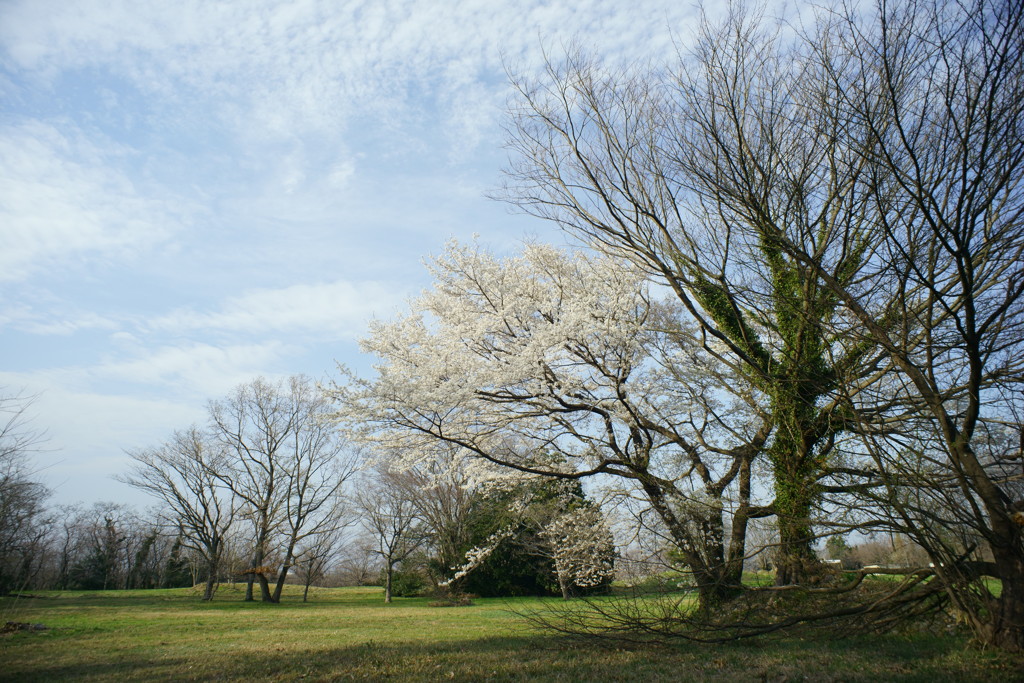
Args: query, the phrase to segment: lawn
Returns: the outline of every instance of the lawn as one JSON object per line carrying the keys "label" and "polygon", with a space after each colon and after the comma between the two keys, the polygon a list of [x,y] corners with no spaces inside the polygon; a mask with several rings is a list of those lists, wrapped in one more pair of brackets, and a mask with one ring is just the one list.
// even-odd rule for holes
{"label": "lawn", "polygon": [[392,680],[669,681],[692,680],[749,681],[975,681],[1024,679],[1024,661],[1012,656],[970,648],[964,636],[951,633],[859,637],[827,641],[791,637],[715,646],[682,644],[668,646],[618,647],[609,643],[579,643],[536,632],[522,622],[514,611],[545,608],[539,599],[477,599],[470,607],[438,608],[424,598],[397,599],[391,606],[383,604],[379,588],[316,589],[304,605],[297,593],[287,593],[283,604],[242,603],[240,590],[223,586],[212,603],[201,603],[192,589],[171,590],[46,593],[34,598],[0,598],[0,621],[46,625],[46,630],[17,631],[0,635],[0,679],[21,681],[238,680]]}

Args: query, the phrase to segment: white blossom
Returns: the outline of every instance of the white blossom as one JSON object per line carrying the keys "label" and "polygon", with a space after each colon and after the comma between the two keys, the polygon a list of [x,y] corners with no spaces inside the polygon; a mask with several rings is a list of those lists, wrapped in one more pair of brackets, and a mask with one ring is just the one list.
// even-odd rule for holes
{"label": "white blossom", "polygon": [[[737,477],[749,476],[749,459],[764,431],[754,395],[716,343],[683,326],[679,307],[651,294],[646,274],[627,262],[605,255],[589,255],[540,244],[528,244],[518,256],[500,259],[476,246],[452,243],[428,264],[436,284],[409,303],[409,311],[391,320],[374,322],[361,347],[378,358],[373,379],[350,374],[329,389],[338,402],[337,419],[356,437],[385,447],[414,463],[437,440],[456,446],[474,466],[474,481],[512,487],[526,475],[572,479],[606,474],[646,497],[691,565],[702,563],[709,572],[723,553],[722,497],[738,490]],[[586,529],[565,519],[561,536],[550,530],[552,541],[578,534],[579,539],[559,543],[562,568],[589,583],[606,570],[579,560],[587,543]],[[718,501],[709,505],[683,505],[679,501],[696,500],[695,493]],[[701,553],[709,543],[720,550]],[[494,552],[484,543],[478,553]]]}

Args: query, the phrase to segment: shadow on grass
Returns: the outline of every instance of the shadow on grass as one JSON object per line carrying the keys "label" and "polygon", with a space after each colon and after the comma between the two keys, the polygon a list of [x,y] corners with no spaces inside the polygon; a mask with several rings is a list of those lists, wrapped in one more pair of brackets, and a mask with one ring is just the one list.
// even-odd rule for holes
{"label": "shadow on grass", "polygon": [[0,643],[5,665],[1,680],[34,681],[181,680],[370,681],[386,680],[431,681],[448,680],[471,681],[784,681],[979,681],[1020,679],[1024,674],[1020,658],[950,647],[952,639],[938,637],[906,638],[878,636],[829,642],[792,639],[752,641],[721,646],[616,647],[614,643],[575,642],[560,638],[534,636],[493,638],[434,644],[375,642],[333,647],[248,650],[241,652],[192,650],[186,655],[158,652],[145,655],[125,651],[89,661],[74,661],[60,657],[58,643],[53,657],[42,664],[21,665],[13,651]]}

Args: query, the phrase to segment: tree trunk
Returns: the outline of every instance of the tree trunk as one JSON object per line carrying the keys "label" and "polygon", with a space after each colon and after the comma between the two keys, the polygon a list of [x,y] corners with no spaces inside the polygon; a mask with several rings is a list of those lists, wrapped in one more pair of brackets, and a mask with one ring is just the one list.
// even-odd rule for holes
{"label": "tree trunk", "polygon": [[385,588],[385,603],[392,603],[392,586],[393,564],[387,561],[386,565]]}
{"label": "tree trunk", "polygon": [[282,567],[278,575],[273,594],[273,602],[279,602],[281,597],[287,576],[290,568],[290,565],[287,561]]}
{"label": "tree trunk", "polygon": [[988,644],[1010,651],[1017,652],[1024,652],[1024,582],[1018,581],[1011,582],[1003,581],[1003,592],[998,603],[998,610],[994,617],[990,630]]}
{"label": "tree trunk", "polygon": [[282,594],[284,585],[291,566],[292,566],[294,550],[296,543],[296,539],[294,534],[291,539],[285,555],[284,562],[278,576],[273,596],[273,602],[279,602]]}
{"label": "tree trunk", "polygon": [[207,576],[204,590],[203,601],[212,601],[219,567],[219,558],[215,555],[208,558],[207,569]]}
{"label": "tree trunk", "polygon": [[994,560],[1001,580],[1002,590],[992,615],[984,639],[988,645],[992,645],[1008,651],[1019,652],[1024,651],[1024,558],[1017,547],[1012,547],[1009,551],[1005,548],[993,547]]}
{"label": "tree trunk", "polygon": [[206,577],[206,586],[203,590],[203,601],[208,602],[213,599],[213,588],[216,584],[217,579],[212,572]]}
{"label": "tree trunk", "polygon": [[724,569],[724,579],[727,583],[738,586],[742,585],[743,564],[746,558],[746,543],[748,527],[751,517],[750,499],[751,495],[751,465],[754,455],[749,455],[743,458],[738,479],[739,485],[739,504],[734,513],[731,526],[726,565]]}
{"label": "tree trunk", "polygon": [[571,597],[571,591],[572,583],[568,574],[568,572],[561,570],[556,570],[557,577],[561,594],[562,600],[569,600]]}
{"label": "tree trunk", "polygon": [[697,591],[698,601],[697,610],[706,615],[713,615],[718,607],[738,596],[743,589],[740,583],[728,580],[727,574],[722,571],[695,570],[691,568]]}
{"label": "tree trunk", "polygon": [[215,574],[211,572],[207,577],[204,589],[203,601],[212,601],[216,579]]}
{"label": "tree trunk", "polygon": [[799,405],[801,399],[789,397],[788,410],[776,409],[776,415],[785,417],[768,452],[774,471],[774,504],[779,534],[779,544],[776,561],[776,585],[805,585],[813,582],[818,573],[819,563],[812,547],[814,536],[810,521],[813,502],[815,481],[819,468],[812,454],[814,448],[809,426],[811,419]]}
{"label": "tree trunk", "polygon": [[779,490],[777,485],[776,501],[777,519],[780,543],[776,561],[776,585],[805,585],[813,582],[818,573],[820,563],[812,547],[814,537],[809,521],[811,505],[810,497],[801,491],[788,495]]}
{"label": "tree trunk", "polygon": [[[247,574],[246,591],[244,601],[254,601],[254,583],[256,579],[256,575],[254,571]],[[254,554],[252,562],[252,568],[258,568],[261,566],[263,559],[263,550],[258,548]]]}
{"label": "tree trunk", "polygon": [[[742,589],[740,582],[742,564],[739,564],[740,574],[736,576],[735,563],[731,566],[724,561],[724,541],[720,507],[717,520],[704,520],[699,523],[702,534],[695,537],[686,523],[681,520],[668,502],[661,487],[649,477],[640,477],[640,481],[652,506],[668,529],[677,549],[681,554],[696,583],[699,601],[698,610],[709,612],[715,607],[739,594]],[[707,551],[704,555],[694,549],[699,545]],[[705,555],[714,559],[710,565],[705,559]]]}
{"label": "tree trunk", "polygon": [[271,592],[269,584],[265,574],[260,572],[255,575],[260,585],[262,602],[269,603],[275,603],[279,602]]}

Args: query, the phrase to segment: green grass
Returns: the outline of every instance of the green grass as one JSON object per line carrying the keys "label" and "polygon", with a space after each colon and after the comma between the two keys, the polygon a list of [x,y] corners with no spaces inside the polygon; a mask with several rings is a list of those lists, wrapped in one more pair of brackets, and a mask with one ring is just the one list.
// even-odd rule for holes
{"label": "green grass", "polygon": [[1013,680],[1024,676],[1021,660],[1007,655],[971,649],[962,635],[877,636],[824,641],[792,637],[715,646],[685,644],[640,648],[618,647],[610,643],[577,643],[534,631],[509,610],[544,609],[545,602],[533,599],[477,599],[472,607],[432,608],[426,598],[397,599],[392,605],[384,605],[378,588],[317,589],[305,605],[293,591],[280,606],[241,602],[238,589],[222,588],[213,603],[200,603],[194,590],[115,591],[46,593],[35,599],[0,598],[0,623],[10,621],[45,624],[49,629],[0,635],[0,679],[21,681],[244,680],[383,680],[675,681],[686,680],[749,681],[960,681]]}

